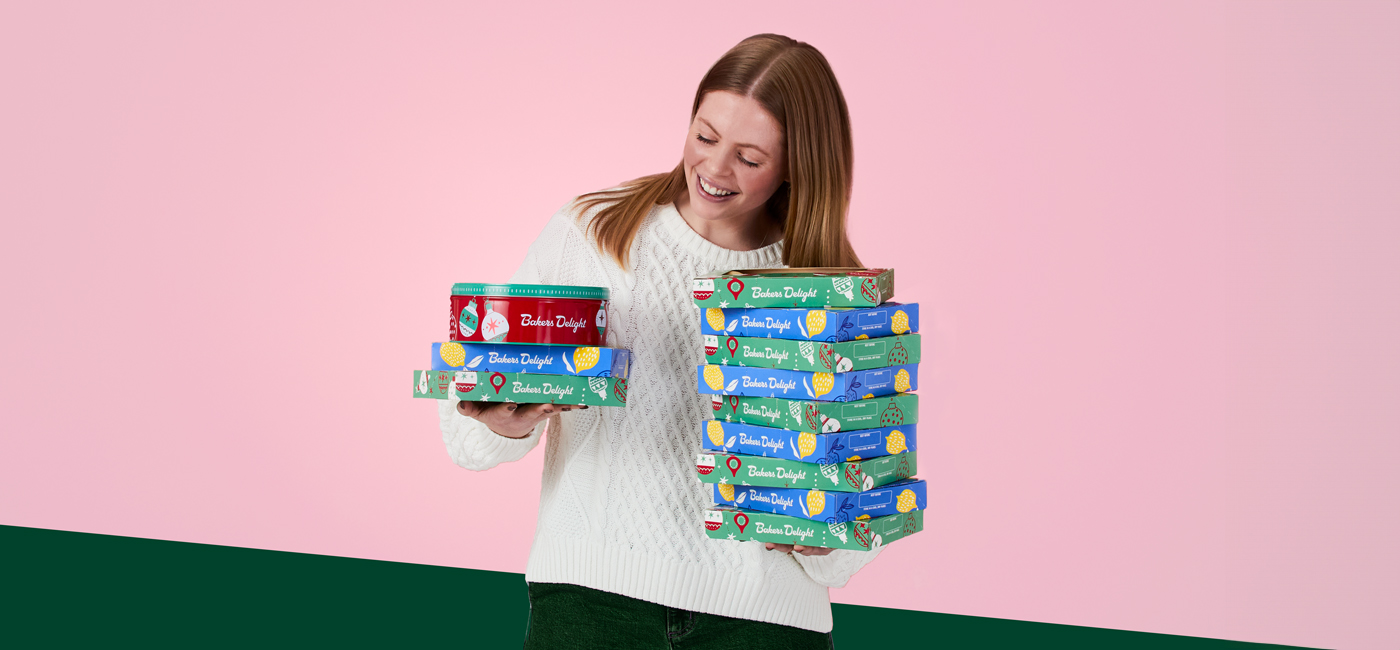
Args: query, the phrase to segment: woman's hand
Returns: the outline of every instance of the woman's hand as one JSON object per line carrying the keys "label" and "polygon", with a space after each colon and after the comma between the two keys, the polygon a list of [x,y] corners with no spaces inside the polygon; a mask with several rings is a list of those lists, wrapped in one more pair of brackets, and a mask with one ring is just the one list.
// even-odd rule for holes
{"label": "woman's hand", "polygon": [[765,549],[771,551],[775,550],[784,553],[791,553],[795,552],[805,556],[822,556],[827,555],[832,552],[831,548],[771,543],[765,543]]}
{"label": "woman's hand", "polygon": [[460,414],[480,421],[497,434],[506,437],[516,439],[527,437],[538,423],[557,413],[578,409],[587,409],[587,406],[567,406],[551,404],[530,404],[473,402],[464,400],[458,402],[457,409]]}

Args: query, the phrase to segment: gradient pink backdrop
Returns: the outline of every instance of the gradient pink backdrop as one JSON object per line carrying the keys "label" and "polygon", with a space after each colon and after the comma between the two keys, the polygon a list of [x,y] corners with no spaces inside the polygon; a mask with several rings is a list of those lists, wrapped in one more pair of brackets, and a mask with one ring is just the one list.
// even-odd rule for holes
{"label": "gradient pink backdrop", "polygon": [[831,60],[851,104],[858,155],[852,235],[867,264],[897,267],[900,299],[921,301],[934,354],[924,369],[924,473],[930,484],[930,531],[893,547],[833,597],[840,602],[1265,642],[1352,648],[1389,648],[1400,635],[1400,471],[1400,125],[1400,4],[1327,2],[938,4],[754,3],[463,6],[453,3],[127,3],[7,3],[0,8],[0,266],[5,317],[0,322],[0,523],[522,572],[535,519],[541,453],[481,475],[454,467],[442,448],[433,403],[409,399],[410,374],[441,335],[446,290],[452,281],[506,279],[545,220],[573,195],[671,166],[679,157],[692,91],[708,64],[744,35],[774,30],[817,44]]}

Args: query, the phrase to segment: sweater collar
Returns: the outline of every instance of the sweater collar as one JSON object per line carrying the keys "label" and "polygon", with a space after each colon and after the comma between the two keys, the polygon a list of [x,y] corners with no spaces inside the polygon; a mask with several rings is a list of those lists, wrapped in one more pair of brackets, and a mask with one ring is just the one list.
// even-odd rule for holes
{"label": "sweater collar", "polygon": [[737,269],[770,268],[782,266],[783,240],[751,251],[736,251],[723,248],[707,240],[694,231],[678,212],[673,204],[658,206],[657,218],[659,227],[680,243],[681,247],[710,265],[712,271],[725,271]]}

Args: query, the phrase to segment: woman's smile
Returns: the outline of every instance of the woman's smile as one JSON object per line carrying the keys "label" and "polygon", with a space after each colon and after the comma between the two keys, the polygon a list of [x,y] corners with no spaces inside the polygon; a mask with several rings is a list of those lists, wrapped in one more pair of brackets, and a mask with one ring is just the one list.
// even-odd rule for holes
{"label": "woman's smile", "polygon": [[698,183],[702,190],[701,194],[707,198],[716,202],[725,200],[730,196],[740,194],[735,190],[729,190],[710,182],[705,178],[697,173],[696,176]]}

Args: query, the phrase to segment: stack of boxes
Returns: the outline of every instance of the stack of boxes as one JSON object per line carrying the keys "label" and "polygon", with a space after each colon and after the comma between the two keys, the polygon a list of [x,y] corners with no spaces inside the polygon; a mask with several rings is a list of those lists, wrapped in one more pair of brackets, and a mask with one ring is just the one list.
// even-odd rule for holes
{"label": "stack of boxes", "polygon": [[884,302],[894,295],[892,269],[781,269],[732,272],[694,279],[693,297],[701,312],[706,364],[697,368],[699,391],[712,396],[713,419],[704,422],[697,469],[700,480],[713,485],[715,508],[706,512],[704,526],[710,538],[759,541],[867,551],[922,530],[927,484],[916,478],[918,417],[917,370],[921,357],[918,305]]}
{"label": "stack of boxes", "polygon": [[414,398],[598,406],[626,406],[630,351],[602,346],[606,339],[608,290],[604,288],[551,285],[457,283],[452,289],[449,341],[431,344],[431,368],[415,371]]}

